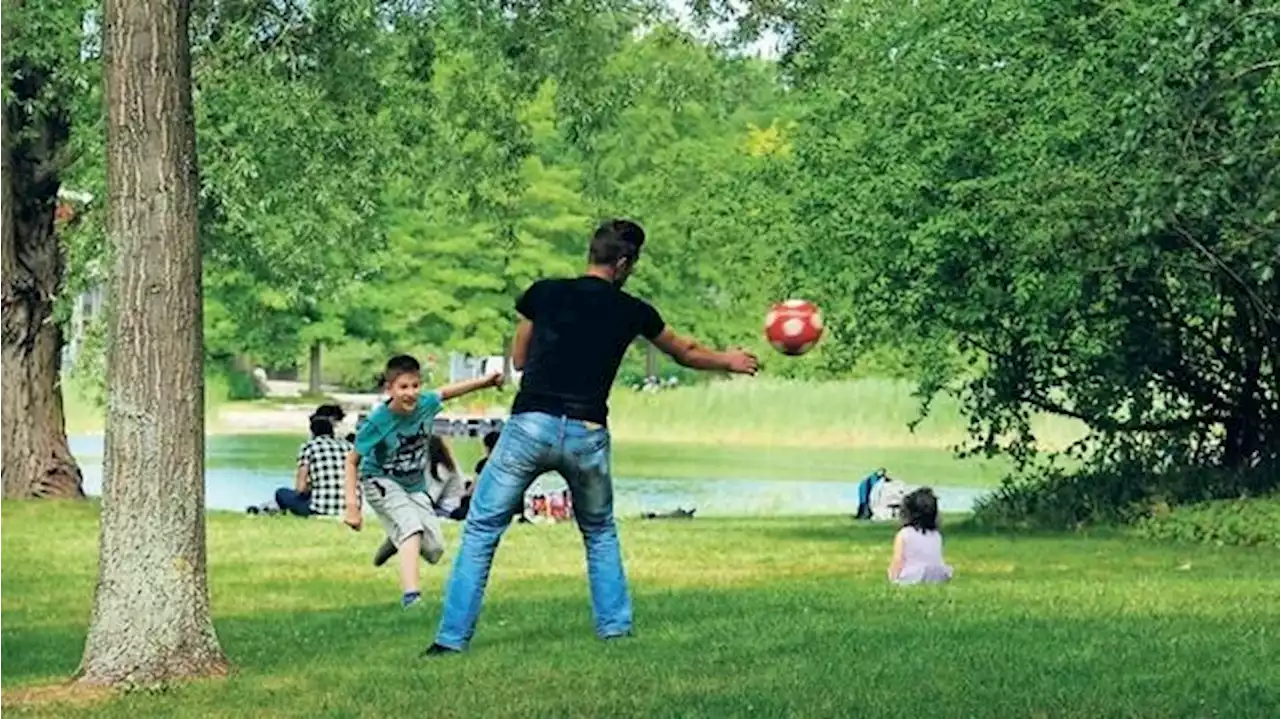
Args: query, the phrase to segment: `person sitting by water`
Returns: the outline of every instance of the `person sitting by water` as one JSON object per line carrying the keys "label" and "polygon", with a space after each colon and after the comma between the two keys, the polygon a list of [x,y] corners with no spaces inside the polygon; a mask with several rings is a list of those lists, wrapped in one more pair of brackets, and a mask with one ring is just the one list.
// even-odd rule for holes
{"label": "person sitting by water", "polygon": [[466,489],[466,477],[460,472],[457,462],[446,442],[440,436],[433,434],[428,439],[428,482],[427,493],[435,507],[437,516],[448,519],[460,505]]}
{"label": "person sitting by water", "polygon": [[890,477],[885,476],[872,493],[870,505],[871,519],[875,521],[889,521],[899,517],[902,503],[908,490],[907,485]]}
{"label": "person sitting by water", "polygon": [[882,481],[888,478],[884,467],[877,469],[858,484],[858,508],[855,518],[861,520],[868,520],[872,518],[871,501],[872,490]]}
{"label": "person sitting by water", "polygon": [[[426,493],[434,508],[436,516],[443,518],[454,518],[453,514],[461,508],[464,491],[465,477],[459,472],[456,460],[448,446],[440,436],[432,434],[428,439],[428,472]],[[381,566],[399,551],[391,540],[387,537],[375,553],[374,566]]]}
{"label": "person sitting by water", "polygon": [[905,497],[902,504],[903,525],[895,537],[893,547],[893,556],[888,569],[888,577],[891,582],[902,585],[912,584],[949,582],[953,575],[953,568],[944,562],[942,537],[939,530],[937,498],[928,487],[915,490]]}
{"label": "person sitting by water", "polygon": [[[492,454],[500,436],[499,431],[492,431],[485,434],[482,439],[483,450],[484,454],[476,463],[474,469],[474,476],[478,480],[489,458]],[[464,521],[470,508],[471,499],[475,489],[475,481],[467,480],[464,486],[464,491],[457,508],[451,512],[450,518],[457,521]]]}
{"label": "person sitting by water", "polygon": [[276,503],[284,511],[299,516],[323,515],[341,516],[345,509],[344,490],[346,456],[352,449],[352,444],[334,436],[334,423],[327,417],[312,415],[310,419],[311,438],[301,446],[298,454],[294,488],[282,487],[275,492]]}
{"label": "person sitting by water", "polygon": [[[338,404],[330,404],[321,404],[312,415],[329,419],[333,423],[335,437],[346,416],[345,410]],[[345,435],[346,441],[354,443],[354,433],[350,432]]]}

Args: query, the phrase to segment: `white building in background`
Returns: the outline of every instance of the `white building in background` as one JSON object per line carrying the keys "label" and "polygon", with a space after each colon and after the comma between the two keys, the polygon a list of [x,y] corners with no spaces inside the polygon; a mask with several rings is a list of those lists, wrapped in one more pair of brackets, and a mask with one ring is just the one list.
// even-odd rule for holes
{"label": "white building in background", "polygon": [[64,371],[71,369],[82,348],[90,322],[100,315],[105,306],[106,290],[102,285],[96,285],[76,298],[67,328],[62,353],[62,367]]}
{"label": "white building in background", "polygon": [[[473,356],[455,352],[450,354],[449,369],[450,382],[456,382],[480,377],[495,371],[502,372],[505,358],[501,355],[491,356]],[[511,376],[506,379],[509,384],[518,386],[522,373],[513,369]]]}
{"label": "white building in background", "polygon": [[[63,371],[71,369],[83,347],[86,333],[91,322],[102,313],[105,307],[106,287],[100,282],[95,284],[75,298],[70,319],[65,331],[61,360]],[[68,189],[64,187],[58,191],[60,217],[75,218],[75,207],[89,205],[95,198],[89,193]]]}

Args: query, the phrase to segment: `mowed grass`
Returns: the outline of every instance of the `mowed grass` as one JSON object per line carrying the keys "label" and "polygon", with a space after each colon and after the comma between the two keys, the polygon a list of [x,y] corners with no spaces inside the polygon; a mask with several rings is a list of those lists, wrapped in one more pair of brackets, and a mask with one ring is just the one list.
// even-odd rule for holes
{"label": "mowed grass", "polygon": [[[616,438],[623,442],[740,445],[759,447],[948,449],[966,440],[967,422],[953,398],[937,397],[929,416],[913,430],[908,427],[919,415],[919,400],[913,396],[914,383],[898,380],[873,379],[833,382],[817,382],[756,377],[714,382],[652,393],[616,388],[611,398],[611,420]],[[1041,415],[1032,423],[1038,439],[1046,447],[1063,448],[1081,436],[1082,426],[1076,421]]]}
{"label": "mowed grass", "polygon": [[[500,548],[478,634],[469,654],[422,661],[415,656],[431,640],[446,566],[425,571],[427,603],[420,611],[400,611],[394,570],[368,565],[378,534],[352,534],[329,522],[219,515],[209,517],[210,579],[217,633],[237,669],[232,677],[62,703],[75,693],[38,690],[73,673],[82,649],[94,583],[96,516],[93,505],[4,504],[3,687],[5,711],[42,716],[185,716],[682,717],[766,716],[953,717],[1276,717],[1280,708],[1280,551],[1167,546],[1108,536],[1001,536],[956,530],[947,533],[947,551],[959,578],[947,587],[897,589],[883,580],[892,527],[857,527],[847,519],[623,521],[621,533],[635,600],[637,637],[605,645],[592,636],[580,542],[573,527],[513,527]],[[450,527],[450,559],[457,537]]]}

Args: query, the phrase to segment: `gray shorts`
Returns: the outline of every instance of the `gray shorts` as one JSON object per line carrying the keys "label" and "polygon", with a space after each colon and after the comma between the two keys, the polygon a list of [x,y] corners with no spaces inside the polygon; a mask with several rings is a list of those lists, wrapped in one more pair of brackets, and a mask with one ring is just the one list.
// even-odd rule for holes
{"label": "gray shorts", "polygon": [[431,500],[425,492],[410,492],[397,482],[386,478],[366,478],[364,482],[364,496],[382,523],[389,539],[398,547],[413,534],[422,534],[422,554],[429,557],[434,556],[437,561],[444,548],[440,523]]}

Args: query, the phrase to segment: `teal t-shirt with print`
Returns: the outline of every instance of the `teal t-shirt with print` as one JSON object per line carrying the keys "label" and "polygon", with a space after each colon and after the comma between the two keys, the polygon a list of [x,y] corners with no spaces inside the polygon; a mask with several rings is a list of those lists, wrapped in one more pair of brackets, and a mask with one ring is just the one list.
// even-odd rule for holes
{"label": "teal t-shirt with print", "polygon": [[434,418],[442,409],[442,398],[438,392],[430,391],[420,395],[417,405],[410,414],[398,414],[390,409],[389,403],[383,403],[374,408],[356,432],[355,448],[360,457],[360,475],[362,479],[377,477],[390,479],[400,484],[408,491],[425,491],[425,474],[428,462],[428,443]]}

